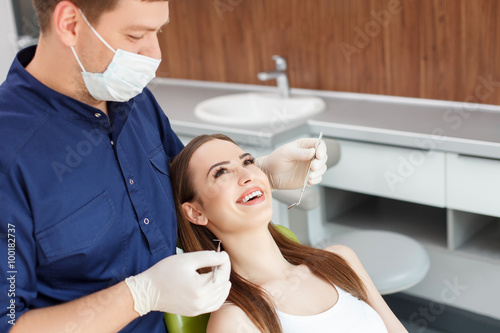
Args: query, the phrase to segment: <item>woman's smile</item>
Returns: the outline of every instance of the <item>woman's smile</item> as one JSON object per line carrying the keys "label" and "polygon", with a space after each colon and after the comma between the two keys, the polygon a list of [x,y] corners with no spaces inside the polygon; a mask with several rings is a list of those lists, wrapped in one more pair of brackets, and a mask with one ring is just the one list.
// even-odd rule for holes
{"label": "woman's smile", "polygon": [[252,187],[244,192],[238,199],[236,202],[237,204],[246,205],[255,205],[260,203],[264,201],[265,199],[264,191],[259,187]]}

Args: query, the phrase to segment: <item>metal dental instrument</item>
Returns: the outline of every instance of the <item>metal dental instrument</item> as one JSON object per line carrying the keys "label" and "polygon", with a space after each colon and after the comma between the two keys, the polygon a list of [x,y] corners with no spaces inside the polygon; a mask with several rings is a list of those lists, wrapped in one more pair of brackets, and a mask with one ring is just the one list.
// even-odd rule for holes
{"label": "metal dental instrument", "polygon": [[298,202],[294,203],[287,208],[290,209],[294,207],[299,205],[303,196],[310,174],[311,170],[311,163],[316,157],[317,150],[319,145],[322,138],[323,133],[321,132],[320,132],[318,140],[315,147],[315,153],[313,157],[309,163],[308,169],[302,189],[300,195]]}
{"label": "metal dental instrument", "polygon": [[[219,266],[213,266],[212,268],[213,276],[212,283],[215,283],[216,279],[216,275],[218,267]],[[220,253],[221,241],[217,239],[213,239],[214,242],[218,242],[218,243],[217,247],[216,252]]]}

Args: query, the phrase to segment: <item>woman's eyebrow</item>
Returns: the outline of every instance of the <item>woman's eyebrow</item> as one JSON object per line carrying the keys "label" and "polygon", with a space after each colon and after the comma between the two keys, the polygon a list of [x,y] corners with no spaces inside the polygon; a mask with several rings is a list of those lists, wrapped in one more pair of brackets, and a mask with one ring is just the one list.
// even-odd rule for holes
{"label": "woman's eyebrow", "polygon": [[247,156],[251,156],[251,154],[249,153],[245,153],[241,155],[240,154],[239,158],[242,159]]}

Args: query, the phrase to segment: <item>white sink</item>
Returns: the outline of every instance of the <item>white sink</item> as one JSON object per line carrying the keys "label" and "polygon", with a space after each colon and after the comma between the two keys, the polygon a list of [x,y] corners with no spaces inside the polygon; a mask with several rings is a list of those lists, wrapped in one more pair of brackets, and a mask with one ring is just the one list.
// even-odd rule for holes
{"label": "white sink", "polygon": [[240,93],[220,96],[202,101],[195,108],[195,115],[204,121],[227,125],[276,125],[276,122],[286,123],[291,121],[308,117],[318,113],[325,109],[325,104],[323,100],[317,97],[292,95],[290,98],[283,98],[274,93]]}

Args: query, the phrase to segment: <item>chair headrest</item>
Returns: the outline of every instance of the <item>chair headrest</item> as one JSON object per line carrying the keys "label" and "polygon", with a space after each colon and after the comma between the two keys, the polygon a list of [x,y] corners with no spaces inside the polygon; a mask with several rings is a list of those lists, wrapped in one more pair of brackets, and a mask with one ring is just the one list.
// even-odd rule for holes
{"label": "chair headrest", "polygon": [[340,159],[341,155],[341,150],[339,142],[337,140],[330,138],[325,138],[321,139],[325,142],[327,150],[328,158],[328,159],[326,163],[327,168],[329,168],[337,164]]}

